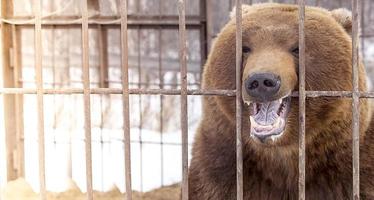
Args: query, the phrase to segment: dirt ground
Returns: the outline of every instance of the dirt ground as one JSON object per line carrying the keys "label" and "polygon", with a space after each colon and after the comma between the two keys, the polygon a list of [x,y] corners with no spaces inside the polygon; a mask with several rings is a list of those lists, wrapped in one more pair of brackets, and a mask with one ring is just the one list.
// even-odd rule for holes
{"label": "dirt ground", "polygon": [[[30,186],[24,179],[21,178],[10,182],[2,189],[1,194],[2,200],[38,200],[40,199],[39,195],[34,192]],[[143,193],[137,192],[133,192],[133,200],[178,200],[180,196],[180,188],[178,184],[174,184],[176,185],[166,186],[149,192]],[[70,190],[60,193],[48,192],[47,197],[48,200],[86,200],[87,198],[85,194],[81,192],[77,186],[73,184]],[[108,192],[94,192],[94,200],[124,200],[124,194],[117,189],[113,190]]]}

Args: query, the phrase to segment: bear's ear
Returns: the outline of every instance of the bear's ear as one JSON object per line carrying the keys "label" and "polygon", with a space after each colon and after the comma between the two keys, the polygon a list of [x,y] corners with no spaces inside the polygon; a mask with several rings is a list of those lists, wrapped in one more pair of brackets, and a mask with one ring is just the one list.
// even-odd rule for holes
{"label": "bear's ear", "polygon": [[340,23],[347,32],[347,33],[351,35],[352,29],[352,15],[351,11],[348,10],[344,8],[341,8],[333,10],[331,12],[332,17],[339,23]]}
{"label": "bear's ear", "polygon": [[[251,6],[249,5],[243,4],[242,7],[242,15],[243,15],[249,12],[249,10]],[[236,7],[235,5],[230,13],[230,19],[235,18],[236,14]]]}

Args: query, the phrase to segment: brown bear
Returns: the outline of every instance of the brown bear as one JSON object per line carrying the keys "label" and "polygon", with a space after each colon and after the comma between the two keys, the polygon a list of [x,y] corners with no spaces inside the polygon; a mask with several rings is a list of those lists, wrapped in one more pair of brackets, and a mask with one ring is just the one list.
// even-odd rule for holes
{"label": "brown bear", "polygon": [[[290,96],[291,92],[298,90],[298,6],[294,5],[266,3],[243,7],[243,42],[242,73],[243,127],[242,131],[243,149],[244,200],[282,199],[298,199],[298,99]],[[352,102],[351,98],[320,97],[306,99],[306,199],[314,200],[325,199],[337,200],[342,199],[352,199]],[[189,173],[189,200],[229,200],[236,199],[236,140],[235,97],[211,96],[203,96],[203,115],[193,144],[192,157]],[[306,90],[321,91],[352,91],[352,64],[351,13],[345,9],[327,10],[315,7],[306,7],[305,33],[306,41]],[[233,17],[216,38],[204,69],[203,89],[235,89],[235,20]],[[360,103],[360,199],[374,199],[374,125],[370,100],[361,98]],[[367,91],[365,70],[362,62],[359,67],[359,91]]]}

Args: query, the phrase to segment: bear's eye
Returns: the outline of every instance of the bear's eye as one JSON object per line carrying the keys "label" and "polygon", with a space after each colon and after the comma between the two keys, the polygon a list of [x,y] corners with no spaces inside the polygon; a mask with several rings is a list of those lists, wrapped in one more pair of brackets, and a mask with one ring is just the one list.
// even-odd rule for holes
{"label": "bear's eye", "polygon": [[242,48],[242,52],[245,53],[250,53],[251,52],[251,48],[247,47],[248,46],[243,46]]}
{"label": "bear's eye", "polygon": [[297,48],[292,49],[292,53],[295,57],[299,57],[299,47],[295,47]]}

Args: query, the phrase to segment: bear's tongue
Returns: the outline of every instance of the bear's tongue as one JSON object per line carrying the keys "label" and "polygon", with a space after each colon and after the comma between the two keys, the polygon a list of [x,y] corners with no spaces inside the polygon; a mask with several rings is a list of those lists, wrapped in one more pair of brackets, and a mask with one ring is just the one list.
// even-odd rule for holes
{"label": "bear's tongue", "polygon": [[257,113],[253,115],[254,120],[259,124],[264,126],[269,125],[271,125],[275,123],[279,116],[278,113],[279,110],[282,102],[281,100],[275,100],[275,101],[260,103],[256,103],[255,108],[256,111],[257,109]]}

